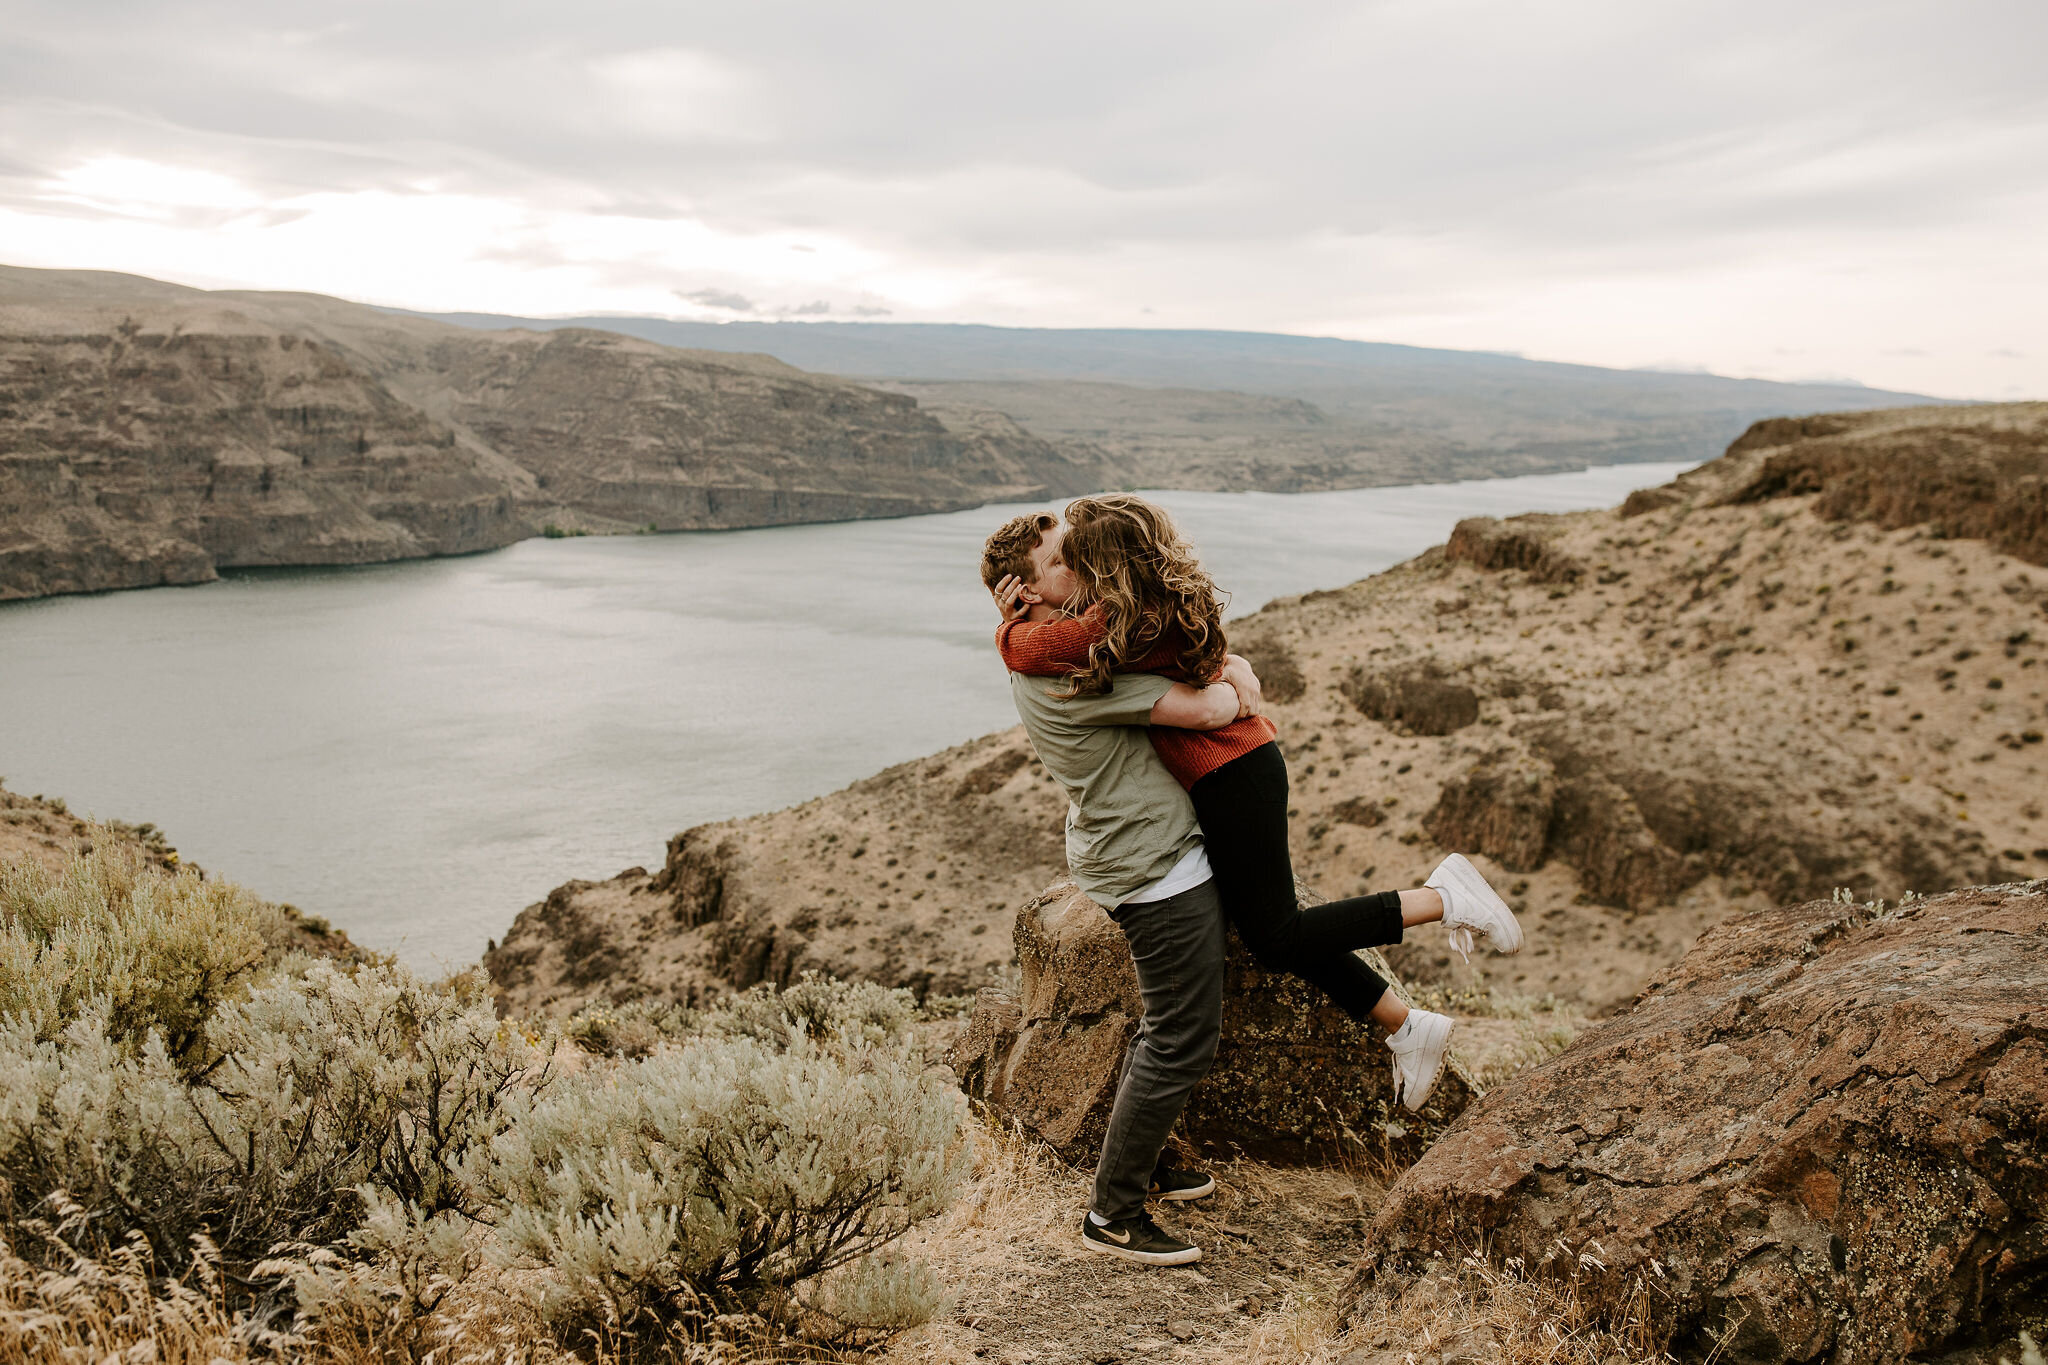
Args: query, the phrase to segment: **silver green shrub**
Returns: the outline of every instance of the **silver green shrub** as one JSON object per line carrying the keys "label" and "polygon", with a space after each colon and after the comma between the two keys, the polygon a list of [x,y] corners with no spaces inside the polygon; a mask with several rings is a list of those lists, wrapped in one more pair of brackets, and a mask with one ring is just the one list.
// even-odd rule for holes
{"label": "silver green shrub", "polygon": [[563,1036],[582,1050],[599,1056],[636,1058],[647,1056],[662,1044],[679,1038],[692,1031],[692,1012],[670,1001],[643,999],[616,1005],[605,1002],[592,1004],[574,1014],[562,1026]]}
{"label": "silver green shrub", "polygon": [[204,1027],[214,1010],[246,984],[266,960],[263,909],[237,887],[184,870],[173,877],[149,867],[131,850],[103,842],[88,856],[74,860],[60,876],[26,860],[0,864],[0,1015],[24,1019],[37,1038],[52,1039],[92,1008],[112,1036],[132,1046],[153,1030],[174,1058],[196,1066]]}
{"label": "silver green shrub", "polygon": [[873,1254],[949,1204],[965,1171],[960,1098],[922,1063],[906,1031],[871,1039],[857,1023],[876,1003],[875,989],[809,982],[795,1013],[841,1021],[819,1038],[786,1021],[775,1039],[745,1036],[777,1013],[761,994],[707,1015],[702,1036],[644,1059],[568,1078],[516,1117],[475,1173],[499,1209],[499,1256],[544,1268],[541,1313],[566,1332],[661,1333],[724,1313],[751,1312],[783,1323],[828,1316],[833,1334],[892,1331],[927,1319],[943,1299],[927,1271],[909,1264],[875,1264],[836,1296],[806,1301],[810,1282]]}
{"label": "silver green shrub", "polygon": [[263,907],[230,887],[92,856],[58,878],[19,865],[0,872],[0,1239],[59,1269],[71,1255],[106,1261],[144,1243],[160,1274],[199,1273],[194,1248],[213,1248],[243,1286],[291,1287],[305,1326],[384,1343],[397,1357],[423,1358],[452,1330],[445,1300],[482,1267],[525,1267],[535,1306],[567,1345],[608,1337],[618,1353],[743,1318],[840,1340],[878,1337],[928,1318],[945,1296],[924,1267],[874,1254],[950,1203],[966,1163],[960,1097],[915,1049],[907,993],[808,977],[787,991],[755,990],[711,1011],[629,1010],[630,1040],[608,1019],[612,1045],[568,1075],[554,1073],[554,1040],[497,1020],[482,972],[428,984],[398,965],[264,957]]}
{"label": "silver green shrub", "polygon": [[41,1039],[26,1018],[10,1015],[0,1035],[0,1213],[20,1219],[61,1194],[90,1210],[88,1252],[104,1251],[139,1231],[167,1267],[186,1264],[192,1234],[206,1231],[230,1257],[259,1258],[278,1243],[340,1243],[364,1216],[363,1186],[387,1193],[432,1215],[476,1212],[469,1187],[455,1173],[463,1158],[505,1126],[507,1094],[530,1091],[545,1081],[545,1057],[495,1018],[480,973],[429,986],[401,967],[382,965],[349,971],[318,961],[299,976],[278,975],[217,1010],[204,1032],[213,1061],[197,1076],[186,1078],[154,1029],[133,1047],[109,1030],[103,1007],[94,1005],[55,1039]]}
{"label": "silver green shrub", "polygon": [[[39,1037],[38,1021],[22,1013],[0,1018],[0,1219],[14,1226],[60,1214],[72,1247],[88,1256],[106,1258],[140,1232],[159,1265],[181,1267],[188,1262],[191,1236],[203,1229],[233,1171],[188,1099],[187,1083],[159,1035],[151,1030],[136,1047],[110,1032],[104,1006],[92,1005],[54,1038]],[[27,1239],[55,1260],[63,1257],[51,1237]]]}
{"label": "silver green shrub", "polygon": [[867,982],[844,982],[806,971],[797,983],[782,989],[764,983],[702,1012],[693,1022],[696,1030],[711,1037],[752,1038],[775,1046],[783,1043],[793,1028],[805,1037],[842,1045],[879,1044],[904,1037],[918,1010],[911,992]]}

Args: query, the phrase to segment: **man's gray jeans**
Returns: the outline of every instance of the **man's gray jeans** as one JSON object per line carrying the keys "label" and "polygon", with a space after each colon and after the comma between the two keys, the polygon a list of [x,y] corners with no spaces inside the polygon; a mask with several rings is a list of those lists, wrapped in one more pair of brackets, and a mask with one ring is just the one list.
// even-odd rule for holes
{"label": "man's gray jeans", "polygon": [[1164,900],[1124,905],[1111,914],[1127,938],[1134,958],[1145,1016],[1125,1062],[1095,1178],[1092,1210],[1106,1221],[1131,1217],[1142,1211],[1159,1155],[1192,1090],[1211,1067],[1219,1040],[1224,970],[1224,920],[1213,880]]}

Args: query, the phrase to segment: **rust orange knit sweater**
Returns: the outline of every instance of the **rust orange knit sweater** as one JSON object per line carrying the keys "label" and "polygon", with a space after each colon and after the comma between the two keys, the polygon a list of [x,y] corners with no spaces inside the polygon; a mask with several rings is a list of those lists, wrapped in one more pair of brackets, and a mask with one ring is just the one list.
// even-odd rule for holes
{"label": "rust orange knit sweater", "polygon": [[[1105,635],[1099,606],[1080,616],[1045,622],[1006,621],[997,629],[996,642],[1006,666],[1014,672],[1031,676],[1063,676],[1086,664],[1089,648]],[[1163,726],[1150,726],[1150,736],[1161,761],[1184,788],[1192,788],[1197,779],[1277,738],[1277,728],[1264,716],[1242,717],[1215,731],[1201,731]],[[1178,681],[1191,682],[1177,662],[1182,643],[1177,632],[1162,637],[1149,652],[1122,671],[1158,673]]]}

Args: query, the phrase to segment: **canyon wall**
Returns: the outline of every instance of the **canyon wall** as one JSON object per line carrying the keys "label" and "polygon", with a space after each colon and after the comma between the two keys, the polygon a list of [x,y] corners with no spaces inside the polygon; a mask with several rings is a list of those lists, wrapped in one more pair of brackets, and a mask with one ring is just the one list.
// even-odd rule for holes
{"label": "canyon wall", "polygon": [[1093,451],[1050,445],[995,412],[950,409],[943,421],[907,397],[803,372],[764,357],[688,352],[604,331],[480,332],[315,296],[197,291],[128,276],[0,268],[0,599],[205,581],[230,567],[361,563],[490,549],[538,533],[726,528],[954,510],[1004,498],[1056,498],[1099,488],[1104,476]]}

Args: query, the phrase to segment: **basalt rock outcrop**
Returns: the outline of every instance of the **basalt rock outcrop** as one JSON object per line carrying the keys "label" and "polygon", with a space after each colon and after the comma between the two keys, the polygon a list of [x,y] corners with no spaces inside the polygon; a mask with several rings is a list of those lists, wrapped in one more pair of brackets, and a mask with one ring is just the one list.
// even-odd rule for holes
{"label": "basalt rock outcrop", "polygon": [[1447,561],[1464,562],[1488,571],[1517,570],[1525,573],[1530,581],[1549,584],[1574,582],[1585,574],[1585,565],[1561,549],[1551,529],[1568,524],[1563,517],[1530,513],[1505,522],[1491,517],[1470,518],[1458,523],[1443,549]]}
{"label": "basalt rock outcrop", "polygon": [[1757,423],[1731,448],[1731,453],[1759,452],[1763,458],[1750,477],[1724,496],[1732,503],[1759,502],[1781,497],[1814,494],[1813,512],[1833,521],[1868,521],[1890,529],[1925,523],[1950,536],[1984,539],[2003,552],[2033,565],[2048,565],[2048,472],[2041,467],[2039,416],[2009,409],[1974,422],[1911,420],[1871,421],[1845,415],[1776,419]]}
{"label": "basalt rock outcrop", "polygon": [[[1177,1131],[1195,1145],[1283,1161],[1323,1159],[1364,1152],[1411,1160],[1474,1096],[1477,1088],[1454,1061],[1419,1116],[1396,1105],[1387,1051],[1376,1032],[1355,1023],[1304,982],[1261,969],[1232,935],[1229,946],[1222,1037],[1216,1062],[1189,1102]],[[1017,913],[1013,934],[1023,982],[1015,995],[995,987],[983,992],[967,1028],[947,1056],[967,1091],[1000,1125],[1016,1126],[1079,1165],[1095,1160],[1128,1048],[1144,1012],[1127,943],[1114,922],[1070,881],[1061,881],[1026,903]],[[1363,954],[1382,976],[1394,976],[1377,951]]]}
{"label": "basalt rock outcrop", "polygon": [[1880,1365],[2040,1329],[2048,1304],[2048,880],[1956,891],[1894,908],[1824,900],[1741,916],[1713,929],[1627,1012],[1587,1030],[1561,1055],[1504,1083],[1478,1102],[1393,1186],[1370,1234],[1354,1294],[1397,1283],[1431,1255],[1477,1251],[1542,1272],[1579,1274],[1582,1292],[1608,1308],[1642,1284],[1660,1337],[1677,1351],[1736,1362],[1827,1361],[1835,1365]]}
{"label": "basalt rock outcrop", "polygon": [[753,526],[951,510],[994,499],[1062,496],[1102,486],[1094,454],[1055,447],[992,412],[938,419],[909,397],[803,372],[765,357],[687,352],[599,330],[487,333],[310,295],[198,291],[129,276],[0,268],[0,599],[209,580],[226,567],[358,563],[489,549],[548,530],[607,532]]}

